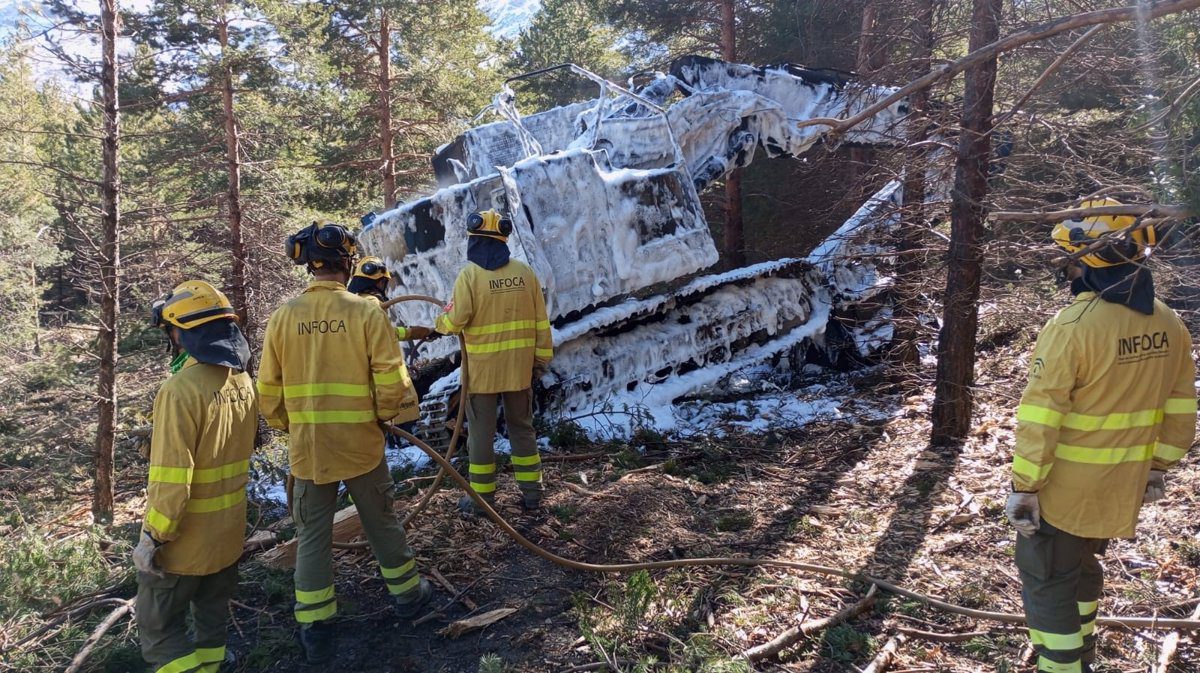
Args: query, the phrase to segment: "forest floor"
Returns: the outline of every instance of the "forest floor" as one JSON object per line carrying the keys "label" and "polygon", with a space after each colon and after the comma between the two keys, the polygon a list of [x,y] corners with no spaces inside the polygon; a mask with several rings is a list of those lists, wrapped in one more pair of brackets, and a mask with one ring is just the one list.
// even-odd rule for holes
{"label": "forest floor", "polygon": [[[500,474],[502,513],[537,544],[565,557],[599,563],[709,556],[775,557],[860,571],[969,608],[1020,613],[1020,591],[1013,560],[1014,531],[1004,521],[1015,405],[1036,331],[1063,295],[1021,296],[997,285],[983,301],[975,430],[961,448],[935,450],[926,445],[931,388],[924,384],[902,393],[878,371],[836,379],[862,404],[883,412],[752,434],[723,433],[684,441],[643,431],[631,441],[557,447],[557,453],[600,453],[589,460],[546,462],[547,498],[542,516],[520,514],[510,473]],[[737,656],[798,623],[830,615],[862,598],[867,587],[837,578],[761,566],[678,569],[631,576],[572,572],[531,556],[487,521],[465,521],[453,511],[458,492],[445,488],[409,532],[421,569],[436,569],[476,607],[471,610],[440,588],[430,608],[442,610],[416,628],[393,617],[374,563],[366,552],[339,551],[336,555],[340,617],[338,672],[458,671],[555,673],[601,669],[599,662],[612,661],[623,671],[857,671],[896,636],[903,635],[889,671],[1030,672],[1023,630],[942,613],[915,601],[885,594],[864,614],[803,639],[776,659],[748,665]],[[90,522],[90,441],[85,422],[92,405],[88,332],[53,331],[38,359],[9,367],[0,396],[0,671],[62,671],[100,619],[135,590],[127,558],[144,504],[145,462],[128,443],[118,449],[118,512],[113,527]],[[1101,614],[1188,617],[1196,606],[1200,571],[1200,465],[1193,454],[1171,475],[1168,499],[1144,510],[1137,539],[1115,541],[1104,558],[1108,576]],[[266,567],[253,555],[245,558],[230,633],[240,672],[316,670],[302,665],[291,614],[291,574]],[[134,335],[125,346],[122,426],[143,425],[167,358]],[[1151,671],[1166,633],[1103,628],[1098,673]],[[135,627],[125,618],[105,635],[84,671],[141,671]],[[438,633],[451,622],[501,608],[516,610],[490,626],[453,638]],[[1200,639],[1185,634],[1170,672],[1200,671]],[[270,509],[251,507],[251,521],[263,526]]]}

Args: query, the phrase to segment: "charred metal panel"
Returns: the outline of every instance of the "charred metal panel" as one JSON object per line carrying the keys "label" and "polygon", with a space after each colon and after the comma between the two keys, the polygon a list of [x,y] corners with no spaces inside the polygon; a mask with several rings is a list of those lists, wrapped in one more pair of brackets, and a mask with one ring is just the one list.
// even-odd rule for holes
{"label": "charred metal panel", "polygon": [[[501,166],[511,166],[528,157],[523,148],[515,125],[506,119],[474,128],[460,135],[452,142],[438,149],[432,159],[433,168],[440,186],[447,186],[492,174]],[[565,149],[582,131],[576,126],[579,115],[594,107],[594,102],[589,101],[555,108],[520,118],[521,123],[541,146],[543,153],[547,154]]]}
{"label": "charred metal panel", "polygon": [[[604,152],[573,150],[526,160],[499,174],[439,190],[434,195],[381,215],[361,236],[365,248],[384,258],[395,278],[393,294],[422,293],[448,299],[458,272],[466,262],[466,217],[479,209],[496,208],[511,212],[518,229],[508,242],[514,256],[532,265],[546,287],[551,317],[561,316],[710,266],[719,259],[690,178],[680,170],[669,168],[648,170],[610,169]],[[395,309],[394,317],[403,324],[430,324],[437,310],[427,305],[406,304]]]}

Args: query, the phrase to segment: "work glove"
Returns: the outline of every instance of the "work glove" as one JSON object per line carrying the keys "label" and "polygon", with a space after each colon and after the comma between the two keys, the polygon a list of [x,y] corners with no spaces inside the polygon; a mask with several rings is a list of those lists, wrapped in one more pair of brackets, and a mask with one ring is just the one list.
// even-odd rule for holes
{"label": "work glove", "polygon": [[1148,504],[1165,498],[1165,472],[1161,470],[1152,470],[1149,471],[1149,476],[1144,496],[1143,503]]}
{"label": "work glove", "polygon": [[535,364],[532,371],[532,378],[533,382],[538,382],[545,376],[547,372],[547,368],[543,365]]}
{"label": "work glove", "polygon": [[156,576],[161,578],[165,576],[161,569],[156,566],[154,560],[158,547],[162,545],[154,540],[148,532],[143,531],[142,535],[133,551],[132,556],[133,563],[136,569],[140,572]]}
{"label": "work glove", "polygon": [[1032,537],[1040,526],[1040,507],[1037,493],[1013,492],[1008,498],[1005,510],[1008,520],[1018,532],[1026,537]]}

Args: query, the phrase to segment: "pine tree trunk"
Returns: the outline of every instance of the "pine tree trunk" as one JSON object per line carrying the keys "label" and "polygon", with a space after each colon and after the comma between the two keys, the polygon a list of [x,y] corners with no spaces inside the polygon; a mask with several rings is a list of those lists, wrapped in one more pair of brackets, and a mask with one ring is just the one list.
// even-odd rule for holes
{"label": "pine tree trunk", "polygon": [[[725,178],[725,200],[724,209],[725,217],[723,242],[727,265],[731,267],[737,267],[745,265],[745,247],[742,211],[741,168],[734,168]],[[721,48],[722,58],[728,62],[737,62],[736,35],[736,20],[734,0],[721,0]]]}
{"label": "pine tree trunk", "polygon": [[383,179],[383,193],[385,209],[392,209],[396,203],[396,188],[393,131],[390,104],[391,92],[390,45],[390,22],[387,10],[381,10],[378,49],[379,69],[378,90],[381,160]]}
{"label": "pine tree trunk", "polygon": [[[860,76],[864,80],[887,64],[887,51],[883,37],[882,18],[882,10],[880,0],[872,0],[864,6],[861,20],[856,69]],[[855,172],[855,180],[859,190],[859,202],[867,199],[874,191],[868,183],[867,177],[876,163],[876,154],[873,149],[865,147],[855,147],[850,149],[850,160]]]}
{"label": "pine tree trunk", "polygon": [[[898,381],[906,383],[919,364],[917,327],[920,309],[917,303],[920,283],[924,274],[923,265],[915,254],[922,244],[921,232],[926,228],[924,202],[926,194],[925,171],[928,165],[928,151],[920,146],[928,137],[928,121],[926,114],[928,93],[925,88],[909,97],[911,113],[907,125],[907,144],[903,190],[904,204],[897,248],[898,255],[895,273],[894,300],[894,329],[890,357]],[[933,17],[933,0],[916,0],[913,7],[914,15],[910,24],[909,37],[913,46],[911,79],[916,79],[927,72],[931,64],[933,45],[932,21]]]}
{"label": "pine tree trunk", "polygon": [[240,139],[234,107],[234,74],[229,52],[228,19],[226,7],[223,3],[217,28],[222,56],[222,102],[227,158],[227,206],[232,264],[230,283],[230,298],[246,336],[252,339],[253,331],[249,318],[248,297],[247,255],[243,232],[243,218],[241,198],[241,188]]}
{"label": "pine tree trunk", "polygon": [[[973,401],[974,365],[978,318],[977,304],[980,292],[981,250],[990,150],[990,140],[997,61],[995,56],[967,69],[965,75],[962,121],[951,204],[951,232],[943,323],[939,339],[935,397],[932,412],[932,443],[942,445],[959,442],[969,433]],[[974,51],[998,39],[1003,0],[974,0],[969,51]]]}
{"label": "pine tree trunk", "polygon": [[116,54],[116,44],[118,25],[118,0],[101,0],[102,65],[101,82],[104,116],[104,132],[102,144],[102,231],[100,253],[101,292],[99,337],[98,420],[95,447],[95,474],[92,510],[96,522],[112,522],[114,507],[114,486],[113,481],[115,430],[117,407],[116,389],[119,300],[120,241],[119,230],[119,149],[118,66]]}

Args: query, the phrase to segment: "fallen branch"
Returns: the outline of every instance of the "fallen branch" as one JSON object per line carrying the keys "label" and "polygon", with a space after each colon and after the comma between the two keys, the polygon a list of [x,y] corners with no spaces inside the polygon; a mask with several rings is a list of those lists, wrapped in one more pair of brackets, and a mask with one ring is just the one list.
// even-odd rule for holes
{"label": "fallen branch", "polygon": [[867,593],[861,600],[831,616],[803,623],[788,629],[766,643],[746,650],[739,656],[752,662],[777,656],[781,652],[807,637],[815,633],[845,621],[866,611],[874,605],[878,587],[873,583]]}
{"label": "fallen branch", "polygon": [[441,636],[451,639],[455,639],[468,632],[486,627],[517,612],[517,608],[500,608],[483,614],[454,622],[438,632]]}
{"label": "fallen branch", "polygon": [[[1167,635],[1162,644],[1159,660],[1153,673],[1168,673],[1172,662],[1177,651],[1180,639],[1180,633],[1177,631],[1173,631]],[[1200,606],[1197,606],[1191,616],[1191,620],[1200,619]]]}
{"label": "fallen branch", "polygon": [[610,494],[591,491],[571,482],[561,482],[568,490],[581,495],[594,498],[619,498],[611,494]]}
{"label": "fallen branch", "polygon": [[1153,204],[1125,204],[1121,205],[1100,206],[1049,211],[1024,212],[1020,211],[994,211],[988,215],[992,221],[1003,222],[1051,223],[1092,216],[1107,215],[1149,217],[1160,217],[1178,219],[1190,217],[1194,215],[1188,207],[1175,205]]}
{"label": "fallen branch", "polygon": [[976,64],[993,58],[1002,53],[1079,28],[1145,19],[1149,20],[1184,11],[1200,8],[1200,0],[1168,0],[1150,5],[1137,5],[1100,10],[1061,17],[1006,36],[901,87],[894,93],[845,119],[825,118],[815,118],[796,123],[797,128],[822,125],[830,127],[830,131],[841,132],[850,129],[905,98],[910,94],[928,87],[942,80],[951,78]]}
{"label": "fallen branch", "polygon": [[458,589],[435,568],[430,568],[430,573],[439,584],[440,584],[465,607],[471,611],[479,610],[477,604],[462,592],[458,591]]}
{"label": "fallen branch", "polygon": [[116,608],[101,622],[87,639],[83,646],[73,659],[64,673],[77,673],[86,661],[99,641],[108,630],[133,609],[133,599],[128,599]]}
{"label": "fallen branch", "polygon": [[891,665],[899,648],[906,641],[906,637],[901,633],[889,639],[883,648],[881,648],[868,666],[863,669],[861,673],[884,673]]}
{"label": "fallen branch", "polygon": [[900,633],[913,638],[935,642],[946,643],[957,643],[966,642],[978,637],[984,637],[990,635],[990,631],[977,631],[958,633],[940,633],[923,631],[900,626],[896,628]]}
{"label": "fallen branch", "polygon": [[603,457],[609,454],[605,452],[591,452],[593,453],[573,454],[554,454],[544,455],[540,458],[542,462],[564,462],[585,461]]}

